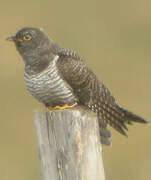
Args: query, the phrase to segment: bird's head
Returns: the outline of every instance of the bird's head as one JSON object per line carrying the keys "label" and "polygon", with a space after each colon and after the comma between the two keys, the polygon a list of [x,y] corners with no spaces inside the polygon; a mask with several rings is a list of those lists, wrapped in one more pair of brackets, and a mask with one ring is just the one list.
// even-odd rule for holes
{"label": "bird's head", "polygon": [[20,50],[28,51],[33,50],[39,46],[40,44],[44,43],[48,40],[48,36],[40,29],[36,28],[32,28],[26,27],[28,28],[24,28],[20,30],[16,33],[16,35],[8,37],[7,40],[12,41],[16,44],[17,49]]}
{"label": "bird's head", "polygon": [[51,40],[48,38],[47,34],[44,33],[44,31],[38,28],[33,28],[27,27],[20,30],[16,33],[16,35],[8,37],[7,40],[11,41],[15,43],[17,49],[22,57],[23,57],[24,61],[30,63],[30,60],[32,64],[32,62],[36,56],[38,56],[47,50],[53,44]]}

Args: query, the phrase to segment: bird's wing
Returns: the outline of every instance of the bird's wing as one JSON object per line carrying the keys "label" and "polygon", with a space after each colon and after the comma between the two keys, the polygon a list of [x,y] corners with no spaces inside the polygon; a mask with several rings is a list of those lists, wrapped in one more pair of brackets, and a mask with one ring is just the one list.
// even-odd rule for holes
{"label": "bird's wing", "polygon": [[117,104],[116,103],[114,98],[106,87],[97,79],[95,74],[87,67],[81,59],[76,56],[74,58],[70,56],[62,56],[58,62],[57,67],[58,65],[59,72],[62,77],[69,84],[73,90],[74,93],[77,97],[79,101],[79,104],[81,104],[88,108],[97,113],[98,117],[99,129],[100,127],[101,142],[105,144],[110,144],[110,141],[108,139],[111,135],[107,128],[107,123],[111,126],[116,130],[122,134],[126,136],[126,134],[125,130],[128,130],[126,124],[132,124],[133,122],[146,123],[148,122],[136,115],[122,108]]}
{"label": "bird's wing", "polygon": [[104,107],[106,108],[106,104],[113,103],[114,103],[114,98],[110,95],[109,91],[105,88],[105,86],[98,81],[94,73],[84,64],[83,60],[76,58],[61,56],[57,64],[59,72],[62,77],[71,87],[72,88],[74,93],[77,97],[79,101],[79,104],[83,105],[98,114],[99,126],[100,128],[101,142],[105,144],[110,144],[110,142],[108,139],[111,135],[109,131],[108,129],[107,131],[107,126],[108,120],[107,122],[106,116],[104,116],[105,112]]}

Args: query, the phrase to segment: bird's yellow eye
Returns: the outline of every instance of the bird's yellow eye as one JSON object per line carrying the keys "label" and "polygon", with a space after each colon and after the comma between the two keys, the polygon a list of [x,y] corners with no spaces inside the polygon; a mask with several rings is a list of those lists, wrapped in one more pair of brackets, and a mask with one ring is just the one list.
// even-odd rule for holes
{"label": "bird's yellow eye", "polygon": [[23,37],[24,42],[25,41],[27,41],[31,40],[31,35],[27,34],[26,33]]}

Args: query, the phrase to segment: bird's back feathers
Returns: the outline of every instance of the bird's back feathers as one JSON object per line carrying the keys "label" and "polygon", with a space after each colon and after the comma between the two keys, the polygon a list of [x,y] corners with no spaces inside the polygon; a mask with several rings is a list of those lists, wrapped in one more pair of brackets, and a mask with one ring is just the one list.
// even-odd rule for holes
{"label": "bird's back feathers", "polygon": [[127,125],[128,124],[132,124],[133,122],[146,123],[147,121],[136,115],[122,108],[118,105],[116,103],[114,98],[106,87],[100,82],[92,71],[86,66],[81,58],[74,53],[73,53],[68,50],[66,55],[64,50],[63,55],[58,62],[57,67],[58,65],[59,72],[66,82],[72,87],[73,91],[76,95],[79,100],[79,104],[86,106],[88,108],[93,111],[97,113],[98,117],[98,121],[101,139],[101,143],[109,145],[110,144],[110,140],[111,134],[107,127],[108,124],[120,133],[126,136],[126,131],[128,130]]}

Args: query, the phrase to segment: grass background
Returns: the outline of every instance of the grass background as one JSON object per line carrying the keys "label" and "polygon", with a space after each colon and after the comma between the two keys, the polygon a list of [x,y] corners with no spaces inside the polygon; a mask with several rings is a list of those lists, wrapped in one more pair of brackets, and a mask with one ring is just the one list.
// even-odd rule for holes
{"label": "grass background", "polygon": [[[43,108],[39,103],[26,92],[23,75],[24,67],[23,63],[13,44],[5,41],[6,37],[13,34],[21,28],[26,26],[41,27],[57,42],[64,47],[70,47],[77,51],[83,58],[89,67],[97,74],[98,78],[104,82],[114,95],[119,103],[134,112],[144,117],[148,120],[151,120],[151,60],[151,2],[146,0],[135,0],[119,1],[121,0],[107,1],[103,0],[83,1],[79,0],[73,1],[65,0],[61,1],[35,0],[30,0],[22,1],[16,0],[10,1],[6,0],[1,2],[0,11],[1,22],[0,35],[0,109],[0,179],[7,180],[25,180],[29,179],[36,180],[40,180],[40,171],[37,147],[37,143],[33,121],[33,110]],[[123,137],[112,130],[112,147],[103,147],[104,153],[104,162],[107,180],[139,180],[151,178],[151,159],[150,155],[151,147],[151,126],[145,126],[137,125],[129,128],[129,138]]]}

